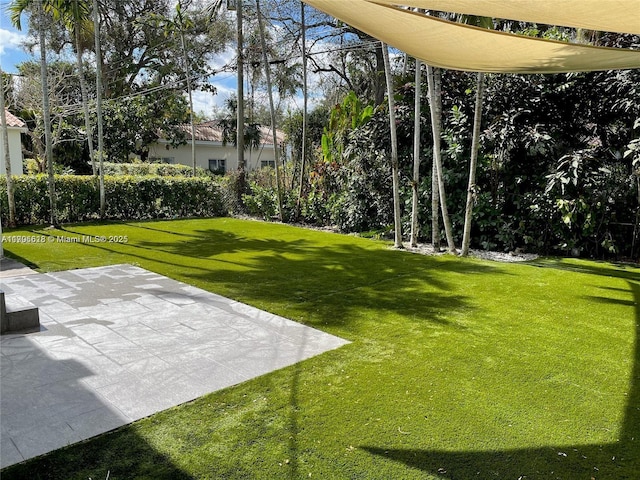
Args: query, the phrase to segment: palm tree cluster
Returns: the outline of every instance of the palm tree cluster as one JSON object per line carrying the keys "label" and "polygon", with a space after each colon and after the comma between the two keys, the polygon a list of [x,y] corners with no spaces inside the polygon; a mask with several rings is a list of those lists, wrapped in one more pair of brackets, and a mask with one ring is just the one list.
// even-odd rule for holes
{"label": "palm tree cluster", "polygon": [[[99,28],[94,28],[97,23],[97,4],[95,0],[91,6],[87,0],[15,0],[10,4],[8,9],[11,15],[11,21],[16,28],[22,29],[21,15],[25,12],[30,12],[38,26],[42,95],[42,106],[44,126],[46,159],[49,186],[50,214],[50,221],[52,226],[57,225],[56,214],[56,202],[51,125],[51,115],[49,103],[49,93],[47,59],[46,30],[46,20],[47,16],[54,20],[62,23],[73,35],[75,42],[76,59],[82,95],[82,101],[88,145],[94,175],[96,175],[96,154],[93,144],[92,126],[89,111],[88,92],[85,78],[82,73],[84,69],[83,52],[86,46],[87,35],[95,32],[95,51],[100,53],[99,36]],[[105,202],[103,168],[99,168],[100,184],[101,214],[104,215]],[[97,152],[102,166],[102,153],[101,117],[98,113],[99,148]],[[100,75],[98,74],[95,81],[100,82]],[[97,88],[98,96],[101,89]],[[96,107],[100,108],[99,100]]]}

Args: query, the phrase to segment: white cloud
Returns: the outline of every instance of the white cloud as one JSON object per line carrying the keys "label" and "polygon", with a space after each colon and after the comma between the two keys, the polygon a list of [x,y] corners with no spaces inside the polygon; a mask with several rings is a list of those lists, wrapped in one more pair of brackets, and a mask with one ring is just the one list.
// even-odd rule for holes
{"label": "white cloud", "polygon": [[[226,100],[237,93],[237,77],[235,72],[236,56],[236,47],[232,44],[225,51],[213,56],[209,64],[212,69],[218,73],[210,78],[210,83],[216,87],[217,94],[213,95],[207,92],[200,92],[194,93],[194,109],[208,117],[217,109],[224,108]],[[323,72],[313,72],[313,62],[308,61],[309,110],[312,110],[323,102],[327,87],[324,83],[330,75]],[[309,42],[310,52],[316,62],[321,65],[331,64],[332,59],[332,53],[337,44],[323,40],[319,40],[314,42]],[[298,90],[295,95],[281,98],[274,92],[274,102],[285,111],[290,110],[301,110],[303,106],[302,90]],[[268,105],[268,99],[267,92],[261,89],[256,94],[258,102]],[[394,60],[402,55],[392,49],[390,57]],[[279,30],[274,26],[276,38]],[[245,86],[245,95],[249,87]]]}
{"label": "white cloud", "polygon": [[234,95],[236,90],[232,90],[225,87],[221,87],[214,84],[217,90],[216,94],[204,91],[194,91],[193,93],[194,111],[203,114],[207,117],[211,117],[213,113],[216,109],[223,108],[225,100],[230,96],[233,91]]}
{"label": "white cloud", "polygon": [[215,87],[215,93],[197,90],[193,92],[194,111],[202,114],[208,118],[212,117],[214,111],[223,108],[227,99],[236,93],[237,78],[233,69],[235,65],[235,49],[229,48],[223,52],[213,55],[209,63],[210,68],[217,73],[210,78],[209,82],[211,86]]}
{"label": "white cloud", "polygon": [[26,39],[26,35],[13,31],[8,30],[0,27],[0,55],[4,55],[6,51],[11,49],[18,50],[22,50],[22,45],[25,39]]}
{"label": "white cloud", "polygon": [[210,66],[215,70],[220,70],[225,69],[230,66],[235,65],[235,48],[230,47],[223,52],[214,55],[209,63]]}
{"label": "white cloud", "polygon": [[197,90],[193,93],[194,107],[195,111],[203,114],[207,117],[211,117],[215,111],[225,107],[226,100],[235,95],[237,90],[237,76],[233,73],[221,73],[212,77],[209,82],[215,89],[215,93]]}

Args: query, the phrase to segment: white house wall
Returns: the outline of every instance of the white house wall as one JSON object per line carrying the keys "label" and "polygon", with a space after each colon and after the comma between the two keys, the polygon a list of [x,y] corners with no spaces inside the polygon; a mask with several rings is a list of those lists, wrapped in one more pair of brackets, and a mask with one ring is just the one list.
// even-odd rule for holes
{"label": "white house wall", "polygon": [[[11,160],[11,165],[12,175],[23,175],[23,160],[21,142],[21,131],[24,130],[20,128],[8,127],[9,147],[9,153]],[[6,172],[4,148],[0,148],[0,174],[5,174]]]}
{"label": "white house wall", "polygon": [[[232,171],[238,168],[236,148],[232,145],[223,145],[217,142],[210,142],[198,141],[196,144],[196,160],[197,166],[205,169],[209,169],[209,159],[226,160],[226,171]],[[167,143],[161,141],[150,146],[149,153],[149,158],[160,158],[167,162],[175,164],[192,165],[192,149],[190,143],[173,148]],[[264,148],[256,150],[247,150],[245,153],[245,161],[249,170],[260,168],[262,161],[274,161],[274,154],[273,145],[265,145]]]}

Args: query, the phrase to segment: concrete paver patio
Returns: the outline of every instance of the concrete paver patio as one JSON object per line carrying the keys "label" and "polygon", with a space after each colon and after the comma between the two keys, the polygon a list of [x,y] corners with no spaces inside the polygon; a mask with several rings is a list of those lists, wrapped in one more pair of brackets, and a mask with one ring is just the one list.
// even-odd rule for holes
{"label": "concrete paver patio", "polygon": [[344,340],[283,318],[130,265],[117,265],[47,274],[2,278],[2,289],[9,295],[20,295],[40,308],[41,332],[23,335],[5,335],[0,340],[0,467],[5,467],[105,432],[165,409],[300,361],[348,343]]}

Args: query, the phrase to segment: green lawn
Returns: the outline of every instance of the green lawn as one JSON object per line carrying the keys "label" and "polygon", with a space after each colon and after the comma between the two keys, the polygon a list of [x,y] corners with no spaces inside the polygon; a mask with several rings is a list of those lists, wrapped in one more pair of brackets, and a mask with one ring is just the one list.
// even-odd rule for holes
{"label": "green lawn", "polygon": [[640,332],[640,269],[593,262],[546,259],[529,264],[503,264],[450,257],[427,257],[389,249],[387,243],[278,225],[224,218],[220,219],[70,226],[61,231],[22,229],[4,235],[127,235],[127,244],[5,244],[5,251],[44,272],[127,262],[267,310],[353,341],[340,349],[153,416],[120,430],[3,471],[2,478],[105,479],[149,478],[271,479],[302,478],[333,479],[639,479],[640,471],[640,348],[635,344]]}

